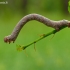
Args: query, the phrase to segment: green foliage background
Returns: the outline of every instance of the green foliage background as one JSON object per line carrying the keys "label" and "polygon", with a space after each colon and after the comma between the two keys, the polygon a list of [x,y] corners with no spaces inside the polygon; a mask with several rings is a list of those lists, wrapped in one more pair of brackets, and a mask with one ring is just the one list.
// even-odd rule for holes
{"label": "green foliage background", "polygon": [[[7,5],[0,5],[0,70],[70,70],[70,37],[69,39],[70,33],[70,29],[68,28],[66,28],[57,33],[52,40],[49,39],[51,39],[53,35],[50,36],[42,40],[37,43],[36,44],[36,52],[34,49],[34,45],[31,46],[26,49],[26,53],[28,54],[28,58],[25,54],[24,51],[18,52],[16,49],[16,44],[25,45],[26,45],[31,42],[35,40],[40,37],[41,34],[47,33],[53,30],[53,29],[44,25],[43,24],[36,21],[31,21],[27,23],[21,31],[17,39],[13,45],[13,43],[9,44],[4,43],[3,39],[4,39],[5,36],[10,34],[12,31],[12,30],[18,21],[25,15],[20,8],[21,4],[20,5],[21,1],[17,1],[15,0],[15,5],[14,3],[11,7],[13,8],[10,8],[10,3],[11,3],[10,1],[12,0],[8,0],[9,4]],[[61,9],[61,4],[60,0],[54,1],[56,0],[41,0],[41,4],[39,8],[38,7],[36,4],[31,4],[36,2],[33,1],[35,0],[30,0],[28,6],[28,13],[26,14],[33,13],[37,13],[42,15],[48,18],[56,21],[60,20],[65,19],[69,20],[70,19],[70,15],[66,13],[64,13]],[[54,5],[50,5],[51,3],[49,2],[53,2],[53,4]],[[57,3],[54,4],[54,2],[55,2]],[[18,6],[19,8],[16,7]],[[45,10],[50,10],[48,11]],[[45,4],[46,2],[47,4]],[[48,4],[48,6],[46,5]]]}

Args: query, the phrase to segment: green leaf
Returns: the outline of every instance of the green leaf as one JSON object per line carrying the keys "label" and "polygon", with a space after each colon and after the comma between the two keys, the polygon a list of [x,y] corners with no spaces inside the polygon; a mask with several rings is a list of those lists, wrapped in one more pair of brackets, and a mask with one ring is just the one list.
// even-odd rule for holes
{"label": "green leaf", "polygon": [[68,3],[68,10],[70,14],[70,0]]}
{"label": "green leaf", "polygon": [[69,7],[70,5],[70,0],[68,3]]}

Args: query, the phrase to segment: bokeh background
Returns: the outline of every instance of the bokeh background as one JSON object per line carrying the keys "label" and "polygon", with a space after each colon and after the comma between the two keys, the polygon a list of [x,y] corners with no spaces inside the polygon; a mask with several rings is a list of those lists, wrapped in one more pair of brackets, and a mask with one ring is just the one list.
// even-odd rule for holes
{"label": "bokeh background", "polygon": [[36,43],[36,52],[34,49],[34,45],[29,46],[26,50],[26,52],[28,56],[27,58],[26,53],[25,55],[24,51],[18,52],[16,49],[16,44],[21,45],[26,45],[30,43],[38,38],[40,38],[40,35],[43,34],[50,32],[55,29],[48,27],[37,21],[31,21],[26,24],[21,31],[17,39],[13,45],[13,43],[9,44],[4,43],[3,38],[4,40],[4,37],[10,34],[17,23],[21,18],[28,14],[35,13],[40,14],[52,20],[58,21],[59,20],[65,19],[70,20],[70,15],[67,8],[68,8],[68,0],[0,0],[0,2],[9,2],[6,4],[0,4],[0,70],[70,70],[70,37],[69,39],[70,33],[70,29],[68,28],[66,28],[55,34],[54,38],[51,40],[49,39],[51,39],[53,35],[51,35],[40,41]]}

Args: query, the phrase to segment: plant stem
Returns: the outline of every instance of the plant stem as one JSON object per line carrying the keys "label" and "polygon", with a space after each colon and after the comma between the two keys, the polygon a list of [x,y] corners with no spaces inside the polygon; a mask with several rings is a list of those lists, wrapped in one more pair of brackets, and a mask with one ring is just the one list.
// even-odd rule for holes
{"label": "plant stem", "polygon": [[[58,32],[57,30],[53,30],[53,31],[43,35],[43,36],[31,43],[27,45],[22,47],[24,51],[27,47],[28,47],[32,45],[33,44],[34,44],[43,39],[47,37],[52,34],[54,34]],[[61,30],[65,28],[67,27],[65,26],[60,29]]]}
{"label": "plant stem", "polygon": [[47,34],[45,34],[41,37],[33,42],[25,46],[23,46],[23,50],[35,43],[36,43],[41,40],[47,37],[52,34],[54,34],[59,31],[54,30],[53,31]]}

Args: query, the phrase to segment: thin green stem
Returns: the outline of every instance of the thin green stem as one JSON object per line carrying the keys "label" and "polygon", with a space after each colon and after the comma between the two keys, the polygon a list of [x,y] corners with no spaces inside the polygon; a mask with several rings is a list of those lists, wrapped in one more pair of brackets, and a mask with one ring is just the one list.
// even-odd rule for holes
{"label": "thin green stem", "polygon": [[[43,36],[31,43],[27,45],[22,47],[23,49],[23,50],[30,46],[31,45],[38,42],[39,41],[47,37],[52,34],[54,34],[58,32],[57,30],[53,30],[53,31],[43,35]],[[63,29],[67,26],[65,26],[61,28],[59,29],[61,30]]]}
{"label": "thin green stem", "polygon": [[48,36],[57,32],[56,30],[53,31],[47,34],[45,34],[41,37],[33,42],[23,47],[23,50],[27,48],[29,46],[35,43],[36,43],[41,40]]}

